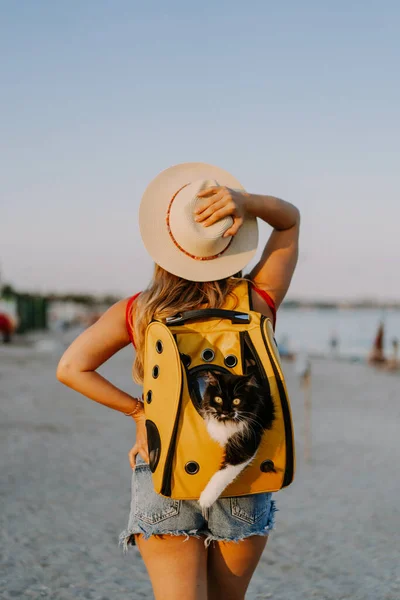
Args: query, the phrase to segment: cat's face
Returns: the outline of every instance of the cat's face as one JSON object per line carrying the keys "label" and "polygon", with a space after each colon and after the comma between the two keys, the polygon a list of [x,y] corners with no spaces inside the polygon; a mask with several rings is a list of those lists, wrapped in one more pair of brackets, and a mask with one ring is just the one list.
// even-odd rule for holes
{"label": "cat's face", "polygon": [[254,375],[247,375],[241,376],[228,373],[221,373],[208,371],[204,375],[204,381],[206,386],[204,391],[202,409],[204,415],[215,419],[219,421],[239,421],[241,415],[243,416],[254,410],[254,402],[259,398],[259,387]]}

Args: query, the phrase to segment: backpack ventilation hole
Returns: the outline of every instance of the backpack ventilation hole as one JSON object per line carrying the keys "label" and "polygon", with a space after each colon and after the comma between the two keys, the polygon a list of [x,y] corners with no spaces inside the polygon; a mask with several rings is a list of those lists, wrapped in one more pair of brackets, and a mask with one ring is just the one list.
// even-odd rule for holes
{"label": "backpack ventilation hole", "polygon": [[231,354],[231,355],[226,356],[224,360],[225,366],[229,368],[233,368],[237,365],[238,361],[237,357],[235,355]]}
{"label": "backpack ventilation hole", "polygon": [[203,350],[201,354],[201,357],[204,362],[212,362],[215,356],[215,354],[213,350],[209,348],[207,348]]}
{"label": "backpack ventilation hole", "polygon": [[197,474],[200,468],[199,464],[195,461],[188,461],[185,466],[185,470],[189,475],[193,475]]}
{"label": "backpack ventilation hole", "polygon": [[266,460],[262,462],[260,466],[260,470],[265,473],[272,472],[276,472],[274,462],[271,460]]}

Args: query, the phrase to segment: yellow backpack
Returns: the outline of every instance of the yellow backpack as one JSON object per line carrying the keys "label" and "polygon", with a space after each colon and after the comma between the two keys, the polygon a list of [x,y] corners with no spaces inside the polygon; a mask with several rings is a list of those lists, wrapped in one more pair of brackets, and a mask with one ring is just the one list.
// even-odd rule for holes
{"label": "yellow backpack", "polygon": [[271,429],[265,431],[255,458],[224,491],[220,496],[225,497],[276,491],[289,485],[293,480],[295,469],[295,452],[291,410],[271,320],[252,309],[249,282],[242,280],[234,290],[235,298],[229,297],[223,309],[205,309],[187,312],[167,319],[166,323],[154,320],[147,327],[145,341],[144,403],[151,470],[155,492],[174,499],[198,499],[210,479],[219,468],[223,457],[223,448],[209,436],[203,417],[198,412],[198,403],[191,380],[203,370],[224,370],[239,375],[245,374],[250,364],[255,364],[259,375],[269,387],[275,409],[275,418]]}

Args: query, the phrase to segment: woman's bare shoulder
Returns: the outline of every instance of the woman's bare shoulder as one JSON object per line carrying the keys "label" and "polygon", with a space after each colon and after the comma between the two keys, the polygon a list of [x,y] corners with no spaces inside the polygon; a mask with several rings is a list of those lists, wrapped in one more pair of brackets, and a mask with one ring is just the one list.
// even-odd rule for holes
{"label": "woman's bare shoulder", "polygon": [[131,299],[130,296],[120,300],[116,302],[108,308],[106,312],[104,313],[103,318],[106,316],[112,319],[125,319],[127,309]]}

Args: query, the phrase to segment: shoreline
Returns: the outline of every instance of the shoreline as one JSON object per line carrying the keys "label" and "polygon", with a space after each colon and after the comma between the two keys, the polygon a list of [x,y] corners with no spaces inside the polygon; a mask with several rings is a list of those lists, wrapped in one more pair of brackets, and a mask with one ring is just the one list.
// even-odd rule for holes
{"label": "shoreline", "polygon": [[[85,329],[81,327],[79,328],[72,328],[64,332],[52,330],[37,330],[21,334],[15,334],[11,343],[7,344],[0,344],[0,352],[8,349],[12,352],[13,348],[24,349],[30,349],[33,351],[51,351],[55,349],[67,348],[74,338]],[[285,354],[281,353],[281,360],[286,364],[295,363],[298,358],[302,357],[306,357],[311,360],[320,360],[353,364],[365,364],[374,368],[384,370],[384,366],[369,365],[368,360],[368,353],[362,354],[331,352],[299,350],[292,353],[293,358],[288,358]],[[397,369],[400,370],[400,360]],[[392,360],[387,357],[386,361]]]}

